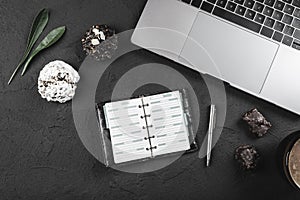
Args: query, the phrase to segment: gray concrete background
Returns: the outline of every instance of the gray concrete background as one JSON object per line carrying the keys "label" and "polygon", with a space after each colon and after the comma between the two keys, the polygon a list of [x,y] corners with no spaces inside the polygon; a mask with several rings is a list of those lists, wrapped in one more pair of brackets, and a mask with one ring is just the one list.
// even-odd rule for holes
{"label": "gray concrete background", "polygon": [[[37,75],[44,65],[53,60],[58,59],[64,60],[78,69],[85,57],[82,51],[80,40],[85,32],[91,25],[105,23],[116,28],[118,32],[134,28],[145,4],[146,0],[54,0],[50,1],[34,0],[0,0],[0,41],[1,46],[0,59],[0,117],[0,199],[92,199],[143,199],[147,200],[160,199],[294,199],[300,199],[300,193],[293,189],[281,175],[276,162],[276,150],[280,141],[291,132],[300,129],[300,117],[289,112],[230,87],[226,86],[228,106],[227,118],[222,135],[213,153],[211,168],[204,168],[205,160],[198,159],[197,153],[184,156],[170,166],[155,172],[144,174],[129,174],[106,168],[88,153],[76,133],[72,117],[71,103],[63,104],[49,103],[41,98],[37,92]],[[205,84],[199,74],[144,50],[141,50],[121,58],[119,62],[115,63],[105,77],[100,81],[97,101],[108,100],[113,85],[124,72],[141,63],[154,62],[159,62],[173,67],[182,73],[191,83],[199,95],[202,119],[208,119],[207,107],[210,101]],[[67,31],[63,39],[56,45],[45,51],[34,59],[29,69],[24,77],[17,76],[10,86],[6,84],[11,74],[23,53],[32,20],[38,11],[44,7],[49,8],[51,12],[50,21],[43,36],[57,26],[66,25]],[[241,119],[241,115],[253,107],[257,107],[274,126],[266,137],[257,139],[250,134],[247,127]],[[257,171],[246,173],[240,169],[233,159],[234,149],[241,144],[254,144],[262,155]],[[200,142],[206,132],[207,120],[202,120],[198,135]],[[163,89],[155,86],[147,88],[150,91],[158,91]]]}

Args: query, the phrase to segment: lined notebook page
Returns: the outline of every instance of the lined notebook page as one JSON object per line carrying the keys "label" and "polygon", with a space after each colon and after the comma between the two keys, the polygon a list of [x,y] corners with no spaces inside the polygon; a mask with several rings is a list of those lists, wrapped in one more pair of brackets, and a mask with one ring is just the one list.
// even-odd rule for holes
{"label": "lined notebook page", "polygon": [[181,94],[178,90],[174,92],[172,92],[146,97],[143,98],[145,104],[149,104],[149,106],[145,107],[146,113],[151,115],[151,117],[147,118],[149,125],[154,125],[151,127],[149,127],[150,136],[155,136],[155,138],[151,139],[151,143],[152,147],[158,147],[155,149],[153,149],[153,155],[155,156],[187,150],[190,149],[189,137],[189,133],[186,120],[185,115],[183,111],[183,106]]}
{"label": "lined notebook page", "polygon": [[147,158],[151,156],[151,152],[146,150],[147,147],[149,147],[149,141],[143,138],[148,137],[147,130],[142,128],[146,124],[145,119],[140,118],[144,115],[144,111],[138,106],[142,104],[142,99],[132,99],[123,101],[109,103],[105,104],[104,109],[105,116],[107,125],[110,130],[113,154],[115,163],[121,163],[140,159]]}

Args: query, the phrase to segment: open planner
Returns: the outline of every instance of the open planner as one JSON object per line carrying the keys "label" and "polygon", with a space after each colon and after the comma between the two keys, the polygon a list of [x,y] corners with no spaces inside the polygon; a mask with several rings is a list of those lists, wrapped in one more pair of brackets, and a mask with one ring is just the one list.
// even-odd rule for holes
{"label": "open planner", "polygon": [[112,150],[114,163],[118,164],[137,160],[153,158],[157,156],[189,150],[191,146],[189,137],[190,131],[188,124],[188,119],[184,109],[182,93],[179,91],[175,91],[166,93],[133,99],[120,101],[116,102],[106,103],[103,107],[104,116],[107,129],[109,129]]}

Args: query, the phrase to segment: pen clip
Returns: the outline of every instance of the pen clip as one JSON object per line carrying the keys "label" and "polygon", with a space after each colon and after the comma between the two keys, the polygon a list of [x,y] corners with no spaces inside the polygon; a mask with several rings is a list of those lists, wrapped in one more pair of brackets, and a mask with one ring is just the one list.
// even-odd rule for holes
{"label": "pen clip", "polygon": [[216,107],[215,105],[211,105],[210,110],[210,117],[209,126],[211,129],[212,132],[214,128],[215,130],[216,124]]}

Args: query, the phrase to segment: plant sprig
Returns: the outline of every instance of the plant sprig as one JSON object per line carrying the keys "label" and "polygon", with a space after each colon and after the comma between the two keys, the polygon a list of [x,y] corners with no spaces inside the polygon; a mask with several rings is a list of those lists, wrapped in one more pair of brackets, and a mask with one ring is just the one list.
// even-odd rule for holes
{"label": "plant sprig", "polygon": [[29,64],[34,57],[40,52],[45,49],[53,45],[54,44],[64,35],[66,28],[65,26],[61,26],[51,31],[40,43],[37,47],[30,55],[24,66],[21,76],[22,74],[22,77],[25,73],[27,69]]}
{"label": "plant sprig", "polygon": [[8,82],[8,84],[10,84],[17,72],[21,66],[26,60],[30,53],[34,45],[40,36],[47,24],[49,19],[49,11],[46,9],[42,9],[36,17],[32,25],[31,29],[27,42],[26,49],[22,58],[17,66],[14,71]]}

